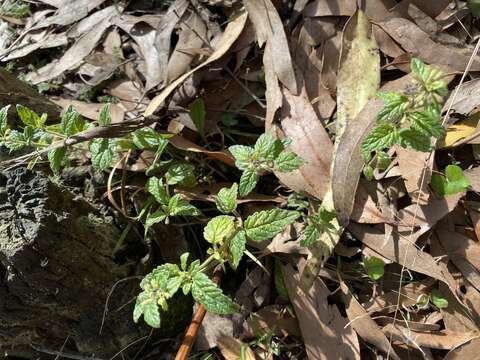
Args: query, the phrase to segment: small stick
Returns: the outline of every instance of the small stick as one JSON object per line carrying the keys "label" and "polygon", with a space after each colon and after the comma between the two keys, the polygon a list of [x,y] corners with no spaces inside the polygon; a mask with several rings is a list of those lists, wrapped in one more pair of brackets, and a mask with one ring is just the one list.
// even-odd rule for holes
{"label": "small stick", "polygon": [[[187,330],[182,343],[176,355],[175,360],[186,360],[188,357],[194,344],[201,324],[205,316],[206,312],[205,307],[200,303],[196,312]],[[219,266],[217,266],[214,271],[213,282],[218,285],[220,284],[220,281],[223,274],[223,269]]]}

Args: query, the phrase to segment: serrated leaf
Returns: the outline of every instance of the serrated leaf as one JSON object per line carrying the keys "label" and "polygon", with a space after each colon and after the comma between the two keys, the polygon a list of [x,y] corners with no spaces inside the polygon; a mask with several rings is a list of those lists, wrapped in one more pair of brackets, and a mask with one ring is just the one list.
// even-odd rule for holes
{"label": "serrated leaf", "polygon": [[212,243],[221,244],[229,236],[234,232],[235,228],[234,217],[225,215],[221,215],[211,219],[207,224],[204,229],[204,237],[208,242]]}
{"label": "serrated leaf", "polygon": [[260,135],[257,140],[254,147],[254,153],[257,158],[274,159],[275,145],[275,140],[273,136],[269,131]]}
{"label": "serrated leaf", "polygon": [[108,103],[104,105],[99,116],[99,117],[98,121],[100,126],[107,126],[111,124],[111,120],[110,113],[111,104],[109,103]]}
{"label": "serrated leaf", "polygon": [[99,138],[91,140],[89,148],[90,148],[92,165],[95,169],[106,170],[112,165],[116,158],[116,140],[107,138]]}
{"label": "serrated leaf", "polygon": [[229,188],[222,188],[218,193],[215,200],[217,208],[220,212],[227,214],[230,213],[236,209],[237,205],[238,187],[237,183],[235,183]]}
{"label": "serrated leaf", "polygon": [[48,152],[48,158],[51,170],[52,170],[54,174],[58,174],[60,172],[61,166],[65,159],[67,148],[65,147],[60,147],[62,148],[57,148],[52,150]]}
{"label": "serrated leaf", "polygon": [[16,108],[19,116],[22,121],[25,125],[34,127],[35,128],[43,127],[45,119],[42,118],[37,114],[30,109],[22,105],[17,104]]}
{"label": "serrated leaf", "polygon": [[371,258],[365,259],[363,265],[370,279],[376,281],[383,277],[384,273],[384,269],[385,265],[384,261],[379,258],[372,256]]}
{"label": "serrated leaf", "polygon": [[10,131],[4,144],[10,151],[16,151],[20,150],[26,146],[26,139],[24,138],[24,134],[16,130],[11,130],[13,131]]}
{"label": "serrated leaf", "polygon": [[147,229],[156,224],[164,221],[166,218],[167,217],[165,213],[161,210],[157,210],[157,211],[148,214],[146,219],[146,223],[145,224]]}
{"label": "serrated leaf", "polygon": [[144,305],[143,310],[144,321],[150,326],[154,328],[160,328],[161,321],[160,320],[160,314],[158,306],[155,302],[151,301]]}
{"label": "serrated leaf", "polygon": [[254,151],[252,147],[241,145],[234,145],[229,147],[229,150],[235,159],[235,165],[238,169],[243,170],[247,169],[249,166],[251,162],[253,155]]}
{"label": "serrated leaf", "polygon": [[167,205],[169,201],[169,197],[165,189],[165,187],[161,178],[154,177],[150,177],[147,182],[146,187],[146,191],[147,191],[154,196],[157,202],[161,204]]}
{"label": "serrated leaf", "polygon": [[256,186],[259,177],[255,169],[252,167],[253,168],[248,168],[244,170],[241,176],[239,184],[239,195],[241,196],[245,196],[249,194]]}
{"label": "serrated leaf", "polygon": [[233,313],[239,308],[228,296],[224,295],[221,289],[217,287],[213,281],[208,278],[208,276],[200,272],[198,272],[193,275],[192,290],[192,297],[198,302],[204,305],[207,311],[221,315],[225,315]]}
{"label": "serrated leaf", "polygon": [[420,132],[412,129],[407,128],[403,128],[398,132],[400,140],[400,145],[407,149],[411,149],[419,151],[427,152],[432,150],[431,137],[427,136]]}
{"label": "serrated leaf", "polygon": [[270,239],[283,230],[287,225],[291,224],[300,216],[300,212],[281,209],[271,209],[254,213],[247,218],[244,223],[244,228],[248,238],[254,241],[262,241]]}
{"label": "serrated leaf", "polygon": [[401,117],[408,105],[408,97],[402,94],[395,92],[381,92],[376,95],[384,101],[384,105],[377,115],[377,120],[381,122],[391,121]]}
{"label": "serrated leaf", "polygon": [[439,95],[444,96],[448,94],[447,83],[443,79],[444,74],[439,70],[427,65],[420,60],[416,58],[412,58],[411,63],[411,68],[415,79],[426,91],[431,93],[435,92]]}
{"label": "serrated leaf", "polygon": [[430,298],[432,302],[437,308],[442,309],[447,308],[449,303],[448,302],[448,301],[438,289],[432,289],[430,296]]}
{"label": "serrated leaf", "polygon": [[191,187],[195,186],[197,183],[196,178],[194,173],[195,167],[190,164],[178,164],[178,163],[170,166],[165,175],[167,180],[167,184],[172,185],[179,184],[180,186]]}
{"label": "serrated leaf", "polygon": [[441,124],[441,119],[440,114],[434,107],[429,107],[421,112],[415,112],[408,115],[408,119],[411,124],[411,128],[423,134],[428,137],[433,136],[438,139],[444,138],[446,132],[444,127]]}
{"label": "serrated leaf", "polygon": [[145,127],[134,131],[132,141],[136,148],[141,149],[145,149],[154,150],[160,148],[161,149],[160,156],[167,144],[168,144],[168,140],[164,139],[161,134],[160,134],[153,129],[149,127]]}
{"label": "serrated leaf", "polygon": [[204,137],[205,133],[205,117],[206,115],[205,106],[204,102],[202,98],[197,98],[189,105],[190,115],[191,118],[199,134],[203,137]]}
{"label": "serrated leaf", "polygon": [[464,175],[463,171],[459,166],[455,165],[448,165],[445,170],[445,177],[437,174],[432,175],[431,185],[436,194],[440,196],[451,195],[462,192],[466,191],[470,184],[469,179]]}
{"label": "serrated leaf", "polygon": [[197,216],[201,214],[201,213],[195,206],[191,204],[187,201],[183,199],[181,194],[175,194],[169,201],[168,207],[169,211],[169,216]]}
{"label": "serrated leaf", "polygon": [[293,171],[299,168],[303,164],[303,160],[299,156],[292,152],[288,151],[282,151],[274,161],[274,169],[280,172],[288,172]]}
{"label": "serrated leaf", "polygon": [[82,131],[85,129],[85,121],[77,111],[71,106],[69,106],[66,112],[62,116],[60,124],[60,129],[63,134],[70,136]]}
{"label": "serrated leaf", "polygon": [[242,230],[237,232],[237,233],[231,240],[229,246],[229,252],[231,259],[230,265],[231,265],[233,269],[237,268],[242,258],[245,251],[246,243],[246,236],[245,231]]}
{"label": "serrated leaf", "polygon": [[315,225],[309,224],[311,225],[307,225],[305,229],[301,240],[300,241],[300,245],[305,247],[309,246],[320,238],[320,232]]}
{"label": "serrated leaf", "polygon": [[361,145],[361,152],[363,157],[367,159],[370,155],[370,153],[375,151],[390,147],[399,141],[399,132],[397,128],[391,124],[385,123],[377,126],[371,131],[363,141]]}

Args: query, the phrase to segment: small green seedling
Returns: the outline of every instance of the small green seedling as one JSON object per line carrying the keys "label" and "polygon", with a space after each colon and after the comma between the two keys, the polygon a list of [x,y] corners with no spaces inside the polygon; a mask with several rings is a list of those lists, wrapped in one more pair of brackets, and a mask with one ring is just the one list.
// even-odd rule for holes
{"label": "small green seedling", "polygon": [[437,195],[440,196],[450,195],[466,191],[470,184],[469,179],[464,175],[463,171],[459,166],[455,165],[448,165],[445,170],[445,176],[437,174],[432,174],[431,184],[432,188]]}
{"label": "small green seedling", "polygon": [[412,59],[411,66],[413,79],[411,84],[404,92],[382,92],[377,95],[384,101],[384,107],[377,113],[376,125],[363,141],[361,145],[361,152],[366,164],[364,168],[364,175],[371,180],[373,173],[373,168],[385,169],[391,161],[387,152],[393,145],[397,144],[405,148],[426,152],[433,150],[432,137],[439,139],[444,138],[445,130],[441,122],[441,106],[445,97],[448,93],[447,85],[443,78],[442,72],[427,65],[417,59]]}
{"label": "small green seedling", "polygon": [[443,309],[448,307],[448,301],[438,289],[433,289],[431,292],[430,296],[430,300],[433,305],[440,309]]}
{"label": "small green seedling", "polygon": [[268,133],[263,133],[257,140],[254,147],[239,145],[235,145],[228,148],[236,160],[235,166],[243,171],[240,181],[239,188],[239,192],[240,196],[246,196],[254,189],[261,175],[267,172],[277,171],[280,172],[289,172],[297,169],[303,164],[303,160],[294,153],[286,149],[290,143],[289,139],[275,140],[272,134]]}
{"label": "small green seedling", "polygon": [[309,223],[306,227],[304,232],[300,240],[300,245],[305,247],[309,246],[313,243],[319,239],[322,233],[332,233],[336,231],[336,227],[332,221],[336,218],[335,212],[330,212],[323,208],[320,208],[318,213],[308,217]]}
{"label": "small green seedling", "polygon": [[376,281],[380,279],[384,276],[385,268],[385,264],[383,260],[374,256],[364,260],[363,265],[368,276],[371,280]]}

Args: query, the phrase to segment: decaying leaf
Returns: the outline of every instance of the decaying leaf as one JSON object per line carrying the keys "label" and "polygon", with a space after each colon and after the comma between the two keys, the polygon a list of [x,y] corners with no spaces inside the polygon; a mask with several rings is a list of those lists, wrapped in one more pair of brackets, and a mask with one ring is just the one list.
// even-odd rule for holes
{"label": "decaying leaf", "polygon": [[340,284],[340,288],[342,292],[342,297],[345,305],[345,309],[349,320],[350,320],[349,324],[358,334],[363,340],[376,346],[380,350],[386,354],[389,354],[392,359],[400,360],[400,358],[391,347],[389,340],[382,332],[378,325],[374,322],[359,302],[354,297],[351,293],[346,284],[342,281]]}
{"label": "decaying leaf", "polygon": [[306,97],[305,90],[298,96],[291,94],[289,90],[285,88],[282,89],[283,95],[283,101],[280,113],[280,123],[281,129],[287,138],[293,141],[289,147],[304,160],[305,164],[295,171],[288,173],[280,173],[276,172],[276,176],[286,185],[297,192],[305,192],[319,199],[323,198],[328,189],[330,178],[330,170],[333,145],[325,129],[314,111],[312,106]]}
{"label": "decaying leaf", "polygon": [[347,359],[360,359],[359,346],[357,336],[349,326],[348,328],[346,319],[341,316],[335,305],[329,305],[327,297],[331,294],[328,289],[320,278],[316,278],[313,285],[307,293],[303,293],[299,286],[300,275],[290,266],[283,267],[287,289],[297,317],[309,359],[334,359],[338,358]]}
{"label": "decaying leaf", "polygon": [[[404,18],[394,17],[379,24],[384,30],[408,52],[414,57],[418,58],[428,63],[433,64],[445,65],[456,71],[464,71],[470,58],[471,51],[463,52],[458,48],[437,43],[432,40],[428,34],[423,31],[414,23]],[[471,71],[480,71],[480,60],[474,59],[471,67]]]}
{"label": "decaying leaf", "polygon": [[223,336],[217,340],[217,345],[226,360],[236,360],[240,358],[247,360],[256,360],[255,354],[248,345],[241,342],[241,341],[230,336]]}
{"label": "decaying leaf", "polygon": [[221,38],[217,43],[214,51],[205,62],[204,62],[188,72],[184,74],[171,83],[156,96],[150,103],[145,111],[144,116],[148,117],[154,113],[164,102],[170,94],[192,74],[196,71],[202,68],[220,58],[229,50],[231,46],[241,33],[245,25],[247,18],[247,13],[242,13],[231,21],[228,24]]}

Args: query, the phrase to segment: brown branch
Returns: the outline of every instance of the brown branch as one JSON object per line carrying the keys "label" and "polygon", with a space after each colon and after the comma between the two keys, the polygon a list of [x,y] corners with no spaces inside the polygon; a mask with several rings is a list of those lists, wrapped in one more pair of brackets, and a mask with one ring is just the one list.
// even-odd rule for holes
{"label": "brown branch", "polygon": [[[194,344],[201,324],[206,314],[206,310],[204,306],[200,304],[187,330],[182,343],[176,355],[175,360],[186,360],[188,357]],[[217,266],[214,271],[213,282],[219,285],[223,274],[223,269],[219,266]]]}

